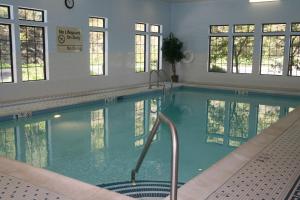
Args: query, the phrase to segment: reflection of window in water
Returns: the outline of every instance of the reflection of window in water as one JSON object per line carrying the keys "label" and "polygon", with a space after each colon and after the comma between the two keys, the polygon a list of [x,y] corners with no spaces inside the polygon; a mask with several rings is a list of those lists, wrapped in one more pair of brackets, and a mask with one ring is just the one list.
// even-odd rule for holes
{"label": "reflection of window in water", "polygon": [[222,137],[208,135],[207,139],[207,143],[213,143],[220,144],[224,144],[224,138]]}
{"label": "reflection of window in water", "polygon": [[104,148],[105,147],[105,143],[104,139],[105,135],[105,130],[104,128],[105,124],[104,111],[103,109],[98,109],[100,110],[92,111],[91,112],[91,149],[92,151],[96,151]]}
{"label": "reflection of window in water", "polygon": [[145,120],[144,118],[145,114],[144,107],[145,109],[144,105],[144,101],[137,101],[139,102],[135,102],[135,136],[140,136],[144,134],[144,124]]}
{"label": "reflection of window in water", "polygon": [[26,157],[26,162],[36,167],[47,167],[48,159],[47,139],[46,122],[47,121],[40,121],[42,122],[31,123],[24,126],[25,139]]}
{"label": "reflection of window in water", "polygon": [[225,111],[225,101],[212,100],[208,100],[208,122],[207,127],[208,125],[208,131],[206,131],[210,134],[224,134],[224,129]]}
{"label": "reflection of window in water", "polygon": [[[151,99],[150,104],[150,111],[149,126],[149,132],[151,131],[157,118],[158,114],[158,100],[154,99]],[[157,140],[157,134],[156,134],[153,139],[154,140],[152,141]]]}
{"label": "reflection of window in water", "polygon": [[248,138],[249,126],[250,105],[251,104],[244,103],[240,103],[232,102],[230,106],[230,131],[229,133],[230,137],[245,138],[245,139]]}
{"label": "reflection of window in water", "polygon": [[288,112],[291,112],[295,110],[295,108],[293,107],[289,107]]}
{"label": "reflection of window in water", "polygon": [[241,141],[234,140],[230,139],[229,142],[229,146],[234,147],[238,147],[242,144],[244,143]]}
{"label": "reflection of window in water", "polygon": [[267,128],[272,124],[279,120],[280,114],[280,106],[273,106],[263,105],[259,105],[258,116],[258,122],[257,133],[260,133],[262,130]]}
{"label": "reflection of window in water", "polygon": [[144,145],[144,139],[142,138],[143,139],[139,139],[135,141],[135,147],[139,147]]}
{"label": "reflection of window in water", "polygon": [[0,156],[3,156],[10,159],[15,159],[16,157],[16,152],[15,129],[13,128],[0,128]]}

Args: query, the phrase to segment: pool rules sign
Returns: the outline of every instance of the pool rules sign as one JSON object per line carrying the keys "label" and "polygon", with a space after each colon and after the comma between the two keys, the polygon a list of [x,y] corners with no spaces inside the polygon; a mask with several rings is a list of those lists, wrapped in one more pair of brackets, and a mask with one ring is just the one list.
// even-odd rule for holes
{"label": "pool rules sign", "polygon": [[59,52],[71,53],[74,52],[81,52],[83,48],[82,32],[81,29],[69,27],[57,27],[57,48]]}

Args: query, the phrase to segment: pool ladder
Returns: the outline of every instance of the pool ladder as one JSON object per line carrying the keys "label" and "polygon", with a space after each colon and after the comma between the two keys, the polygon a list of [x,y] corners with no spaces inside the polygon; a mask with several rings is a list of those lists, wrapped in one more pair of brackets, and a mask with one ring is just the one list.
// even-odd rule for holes
{"label": "pool ladder", "polygon": [[[159,70],[154,70],[150,71],[149,78],[149,89],[152,89],[152,87],[154,84],[152,82],[152,74],[156,72],[157,76],[156,84],[154,85],[158,86],[156,87],[163,86],[163,93],[167,92],[166,91],[166,84],[164,83],[166,82],[160,81],[161,75],[162,72],[163,74],[167,79],[168,77],[171,85],[170,88],[171,90],[173,87],[173,83],[172,79],[168,75],[165,70],[161,69]],[[160,85],[160,82],[163,82],[162,83],[162,85]]]}
{"label": "pool ladder", "polygon": [[157,134],[157,131],[161,123],[162,122],[166,123],[169,127],[172,140],[172,144],[171,171],[171,183],[170,196],[170,200],[177,200],[177,195],[178,175],[178,168],[179,146],[178,139],[177,130],[173,122],[163,114],[158,112],[158,116],[151,131],[146,143],[140,156],[137,162],[136,166],[131,172],[131,180],[132,184],[135,184],[136,175],[138,172],[147,153],[155,135]]}

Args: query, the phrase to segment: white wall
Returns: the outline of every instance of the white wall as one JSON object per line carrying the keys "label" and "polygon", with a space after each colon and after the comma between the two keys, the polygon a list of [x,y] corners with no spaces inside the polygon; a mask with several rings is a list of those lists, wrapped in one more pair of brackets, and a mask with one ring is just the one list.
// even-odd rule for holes
{"label": "white wall", "polygon": [[[281,0],[280,2],[264,3],[249,3],[248,0],[204,0],[200,2],[178,3],[173,4],[171,10],[171,26],[172,32],[183,41],[186,49],[192,50],[195,54],[195,59],[193,63],[189,64],[180,64],[178,67],[181,81],[190,82],[206,83],[220,85],[233,85],[257,87],[258,86],[279,89],[299,90],[300,81],[300,77],[275,76],[263,75],[259,75],[260,55],[261,27],[262,23],[272,23],[285,22],[287,23],[300,21],[300,11],[299,13],[300,4],[300,0]],[[229,71],[227,74],[219,73],[208,73],[208,57],[209,47],[208,43],[209,35],[209,26],[213,25],[230,24],[228,25],[239,24],[249,24],[256,24],[255,40],[256,38],[253,72],[253,74],[233,74]],[[285,73],[287,70],[287,59],[285,62]]]}
{"label": "white wall", "polygon": [[[75,6],[71,11],[64,6],[64,0],[1,0],[0,4],[6,4],[14,6],[15,13],[18,6],[23,7],[28,7],[47,10],[48,16],[48,23],[47,21],[49,47],[48,51],[49,59],[49,80],[33,82],[22,82],[19,72],[18,83],[6,84],[0,84],[0,102],[42,96],[55,95],[68,93],[123,86],[145,83],[148,81],[148,73],[135,73],[134,66],[134,26],[135,22],[144,22],[158,24],[162,24],[165,35],[169,33],[170,11],[170,7],[168,3],[157,0],[75,0]],[[108,18],[108,29],[109,33],[108,42],[108,76],[91,77],[89,75],[88,22],[88,16],[100,16]],[[82,53],[61,53],[57,52],[56,43],[56,26],[64,26],[77,27],[83,29],[84,43],[84,48]],[[17,42],[17,52],[19,47]]]}

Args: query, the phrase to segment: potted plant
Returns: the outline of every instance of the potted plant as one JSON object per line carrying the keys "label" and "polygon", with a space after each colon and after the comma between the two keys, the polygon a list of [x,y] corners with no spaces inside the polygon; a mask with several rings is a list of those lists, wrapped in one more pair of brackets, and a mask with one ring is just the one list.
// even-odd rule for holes
{"label": "potted plant", "polygon": [[183,43],[171,33],[170,34],[167,38],[166,37],[163,41],[162,50],[163,57],[167,62],[171,64],[172,68],[173,75],[171,77],[173,82],[178,82],[178,76],[176,73],[176,63],[181,61],[185,56],[184,56],[182,48],[183,48]]}

